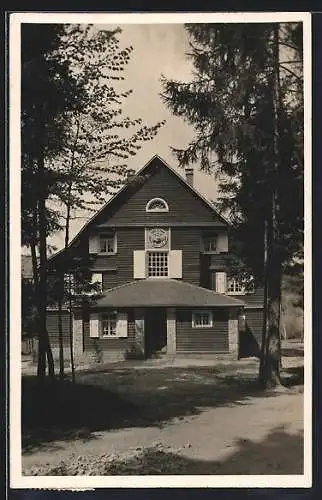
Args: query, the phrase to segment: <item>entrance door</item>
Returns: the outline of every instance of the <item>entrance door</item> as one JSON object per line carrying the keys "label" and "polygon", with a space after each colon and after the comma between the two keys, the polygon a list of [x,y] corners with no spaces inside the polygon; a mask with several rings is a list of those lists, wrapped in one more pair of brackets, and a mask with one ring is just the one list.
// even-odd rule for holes
{"label": "entrance door", "polygon": [[155,353],[159,351],[167,345],[166,317],[166,309],[162,308],[147,308],[145,315],[145,349],[146,357],[151,357]]}

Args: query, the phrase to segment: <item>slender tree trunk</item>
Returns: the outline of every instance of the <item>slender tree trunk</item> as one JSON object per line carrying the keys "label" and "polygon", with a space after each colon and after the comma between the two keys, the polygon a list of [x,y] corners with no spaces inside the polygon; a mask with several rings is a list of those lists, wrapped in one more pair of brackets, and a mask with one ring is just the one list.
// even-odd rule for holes
{"label": "slender tree trunk", "polygon": [[263,388],[270,388],[275,387],[281,384],[280,377],[281,352],[280,329],[280,315],[281,293],[281,267],[278,262],[273,263],[269,268],[270,275],[269,279],[268,288],[267,314],[266,323],[266,335],[265,342],[263,347],[264,351],[264,355],[262,360],[261,375],[260,381]]}
{"label": "slender tree trunk", "polygon": [[69,276],[69,328],[70,336],[69,334],[70,346],[70,359],[71,363],[72,381],[74,385],[75,383],[75,370],[74,355],[73,334],[73,325],[72,304],[72,290],[71,273]]}
{"label": "slender tree trunk", "polygon": [[59,283],[59,287],[58,310],[58,322],[59,344],[59,357],[60,377],[62,379],[64,379],[64,353],[63,334],[62,311],[63,300],[64,294],[64,275],[59,274],[59,278],[58,276]]}
{"label": "slender tree trunk", "polygon": [[[49,340],[46,322],[47,312],[47,252],[46,229],[46,208],[45,204],[46,198],[43,188],[43,185],[41,185],[39,201],[38,203],[39,239],[39,274],[38,295],[39,329],[40,327],[39,337],[38,375],[42,377],[46,375],[46,357],[47,355],[48,369],[49,376],[54,376],[54,362]],[[39,173],[43,173],[44,169],[44,158],[40,155],[38,162]]]}
{"label": "slender tree trunk", "polygon": [[[72,382],[75,383],[75,367],[74,356],[73,333],[73,323],[72,300],[72,290],[71,275],[69,272],[69,332],[69,340],[70,356],[70,360],[72,376]],[[67,253],[69,242],[70,221],[71,215],[71,206],[68,200],[67,206],[66,218],[65,239],[65,252]],[[72,185],[69,186],[68,199],[70,200]]]}
{"label": "slender tree trunk", "polygon": [[32,262],[33,276],[34,288],[35,290],[38,285],[38,266],[36,250],[36,243],[33,242],[30,247],[31,249],[31,258]]}
{"label": "slender tree trunk", "polygon": [[265,360],[266,347],[267,331],[267,322],[268,300],[268,238],[268,221],[269,220],[265,219],[264,224],[264,239],[263,243],[264,249],[264,260],[263,264],[264,276],[264,284],[263,313],[262,334],[261,345],[260,366],[259,369],[259,383],[262,388],[265,384],[264,370]]}

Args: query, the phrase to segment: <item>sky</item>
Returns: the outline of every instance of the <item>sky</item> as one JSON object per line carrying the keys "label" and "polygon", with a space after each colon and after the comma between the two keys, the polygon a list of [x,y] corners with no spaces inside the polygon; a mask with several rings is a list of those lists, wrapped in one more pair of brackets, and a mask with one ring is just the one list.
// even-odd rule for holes
{"label": "sky", "polygon": [[[131,59],[124,73],[126,88],[133,89],[133,94],[126,100],[126,104],[123,108],[124,114],[134,118],[140,117],[146,125],[152,125],[162,120],[167,121],[152,141],[145,142],[136,156],[131,159],[130,167],[137,170],[144,166],[156,153],[180,173],[184,175],[183,170],[178,167],[176,159],[171,153],[170,146],[178,148],[185,148],[194,135],[193,127],[189,125],[181,118],[173,116],[160,98],[161,86],[160,79],[161,75],[178,80],[189,81],[192,77],[192,65],[186,54],[189,50],[189,44],[186,32],[182,24],[130,24],[126,25],[117,25],[123,30],[119,37],[121,47],[133,46],[134,50],[131,55]],[[211,199],[216,199],[216,182],[212,176],[199,172],[198,165],[194,165],[194,185],[202,194]],[[71,237],[72,239],[86,222],[83,218],[72,221],[71,228]],[[63,245],[63,233],[58,233],[49,239],[49,243],[59,250]],[[111,25],[100,25],[100,29],[116,27]]]}

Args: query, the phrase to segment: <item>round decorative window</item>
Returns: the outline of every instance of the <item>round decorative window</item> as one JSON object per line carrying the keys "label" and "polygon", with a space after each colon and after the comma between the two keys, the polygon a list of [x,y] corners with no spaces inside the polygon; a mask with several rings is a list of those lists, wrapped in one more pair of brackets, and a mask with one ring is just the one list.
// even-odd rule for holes
{"label": "round decorative window", "polygon": [[146,211],[149,212],[167,212],[170,210],[169,209],[168,205],[164,199],[160,198],[153,198],[147,203],[146,207]]}
{"label": "round decorative window", "polygon": [[153,248],[161,248],[167,245],[168,239],[168,235],[167,231],[161,228],[153,228],[155,229],[150,229],[148,232],[148,238],[149,246]]}

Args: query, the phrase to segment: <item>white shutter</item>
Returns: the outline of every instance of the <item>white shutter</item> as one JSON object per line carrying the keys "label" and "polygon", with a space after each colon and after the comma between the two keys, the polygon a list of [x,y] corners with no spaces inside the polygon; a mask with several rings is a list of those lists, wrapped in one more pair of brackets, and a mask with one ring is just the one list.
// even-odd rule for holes
{"label": "white shutter", "polygon": [[176,351],[176,312],[174,308],[168,308],[167,311],[167,354],[174,354]]}
{"label": "white shutter", "polygon": [[89,254],[95,254],[99,253],[99,236],[97,235],[90,234],[89,237]]}
{"label": "white shutter", "polygon": [[91,313],[90,316],[90,323],[89,321],[90,327],[90,337],[93,338],[98,338],[99,336],[99,315],[96,313]]}
{"label": "white shutter", "polygon": [[216,272],[216,292],[219,293],[226,293],[227,286],[226,283],[226,272]]}
{"label": "white shutter", "polygon": [[144,250],[134,250],[133,253],[133,273],[134,279],[138,279],[147,277],[146,276],[146,255]]}
{"label": "white shutter", "polygon": [[226,233],[219,233],[217,237],[217,250],[219,253],[222,252],[228,252],[228,234]]}
{"label": "white shutter", "polygon": [[169,277],[172,278],[182,278],[182,250],[173,250],[169,252]]}
{"label": "white shutter", "polygon": [[116,332],[118,337],[127,337],[128,335],[128,328],[127,313],[121,312],[123,313],[118,313],[117,321],[117,325]]}

